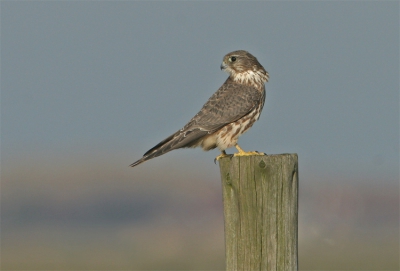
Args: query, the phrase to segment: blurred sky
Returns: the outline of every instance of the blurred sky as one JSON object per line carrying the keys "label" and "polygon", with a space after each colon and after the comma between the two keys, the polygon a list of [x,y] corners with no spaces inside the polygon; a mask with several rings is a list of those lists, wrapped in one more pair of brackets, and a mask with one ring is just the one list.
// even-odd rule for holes
{"label": "blurred sky", "polygon": [[2,220],[11,228],[17,220],[4,219],[4,215],[14,215],[13,205],[29,205],[44,195],[59,201],[71,197],[94,195],[100,199],[111,190],[116,198],[134,193],[128,182],[147,182],[150,186],[176,179],[188,179],[187,183],[209,180],[210,187],[219,186],[218,167],[212,163],[218,151],[204,152],[200,149],[178,150],[149,161],[133,169],[128,167],[149,149],[184,125],[219,87],[228,76],[219,69],[224,54],[241,48],[255,55],[270,75],[265,106],[260,119],[249,132],[240,138],[239,143],[245,150],[258,150],[269,154],[299,153],[300,186],[308,183],[341,184],[364,183],[379,188],[398,187],[399,175],[399,1],[300,1],[236,2],[214,1],[1,1],[1,118]]}
{"label": "blurred sky", "polygon": [[[295,152],[299,154],[302,172],[321,172],[357,176],[386,176],[397,181],[399,156],[399,61],[398,2],[328,2],[213,2],[61,1],[2,1],[1,86],[2,161],[6,167],[11,159],[24,158],[19,165],[45,157],[57,157],[95,149],[110,152],[121,152],[120,163],[128,165],[160,141],[180,128],[193,116],[224,81],[227,75],[218,69],[223,56],[233,50],[244,49],[254,54],[270,73],[270,81],[267,85],[267,100],[261,119],[240,141],[245,149],[274,153]],[[179,159],[194,159],[211,161],[219,152],[203,153],[199,150],[184,150],[150,162],[153,166],[165,163],[165,159],[176,159],[173,170],[179,170]],[[131,172],[148,170],[152,165],[143,165]]]}

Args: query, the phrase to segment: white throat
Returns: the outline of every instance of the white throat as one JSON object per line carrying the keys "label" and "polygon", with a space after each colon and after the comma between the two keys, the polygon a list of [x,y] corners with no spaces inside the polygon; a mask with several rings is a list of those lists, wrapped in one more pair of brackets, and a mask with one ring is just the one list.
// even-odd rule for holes
{"label": "white throat", "polygon": [[253,86],[257,88],[262,88],[265,82],[269,82],[268,81],[269,78],[268,73],[263,73],[263,71],[259,70],[255,71],[249,70],[248,71],[244,71],[239,73],[237,73],[233,71],[232,74],[232,79],[236,82],[242,84],[249,85]]}

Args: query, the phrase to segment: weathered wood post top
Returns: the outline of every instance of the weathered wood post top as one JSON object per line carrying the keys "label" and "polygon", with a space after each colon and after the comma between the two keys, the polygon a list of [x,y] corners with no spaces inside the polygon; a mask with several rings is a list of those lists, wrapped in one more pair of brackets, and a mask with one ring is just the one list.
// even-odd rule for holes
{"label": "weathered wood post top", "polygon": [[225,226],[226,266],[226,271],[238,270],[249,271],[258,270],[291,271],[298,270],[298,242],[298,154],[281,154],[277,155],[227,157],[219,160],[223,193]]}

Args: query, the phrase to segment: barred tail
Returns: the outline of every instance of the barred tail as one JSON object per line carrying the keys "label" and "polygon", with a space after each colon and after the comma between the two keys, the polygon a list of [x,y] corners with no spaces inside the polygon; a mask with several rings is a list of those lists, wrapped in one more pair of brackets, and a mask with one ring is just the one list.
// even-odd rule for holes
{"label": "barred tail", "polygon": [[189,147],[196,147],[196,142],[200,139],[209,132],[198,129],[192,130],[185,130],[187,131],[180,130],[174,134],[165,139],[144,154],[143,157],[130,165],[132,168],[146,161],[156,157],[164,154],[175,149]]}

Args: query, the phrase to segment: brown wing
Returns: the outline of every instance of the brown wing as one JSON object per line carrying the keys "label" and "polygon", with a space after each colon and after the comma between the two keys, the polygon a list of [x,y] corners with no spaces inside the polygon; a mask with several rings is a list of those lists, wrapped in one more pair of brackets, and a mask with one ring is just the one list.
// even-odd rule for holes
{"label": "brown wing", "polygon": [[251,112],[260,102],[263,102],[264,94],[252,87],[234,83],[229,78],[216,93],[214,93],[203,107],[183,129],[193,129],[197,128],[212,133],[222,128],[222,127],[239,119]]}
{"label": "brown wing", "polygon": [[226,125],[239,119],[251,112],[264,98],[264,94],[252,87],[237,84],[228,78],[226,82],[214,93],[200,111],[180,130],[162,141],[144,154],[142,158],[131,165],[133,167],[145,161],[161,155],[175,149],[195,146],[198,141],[203,137],[220,129]]}

